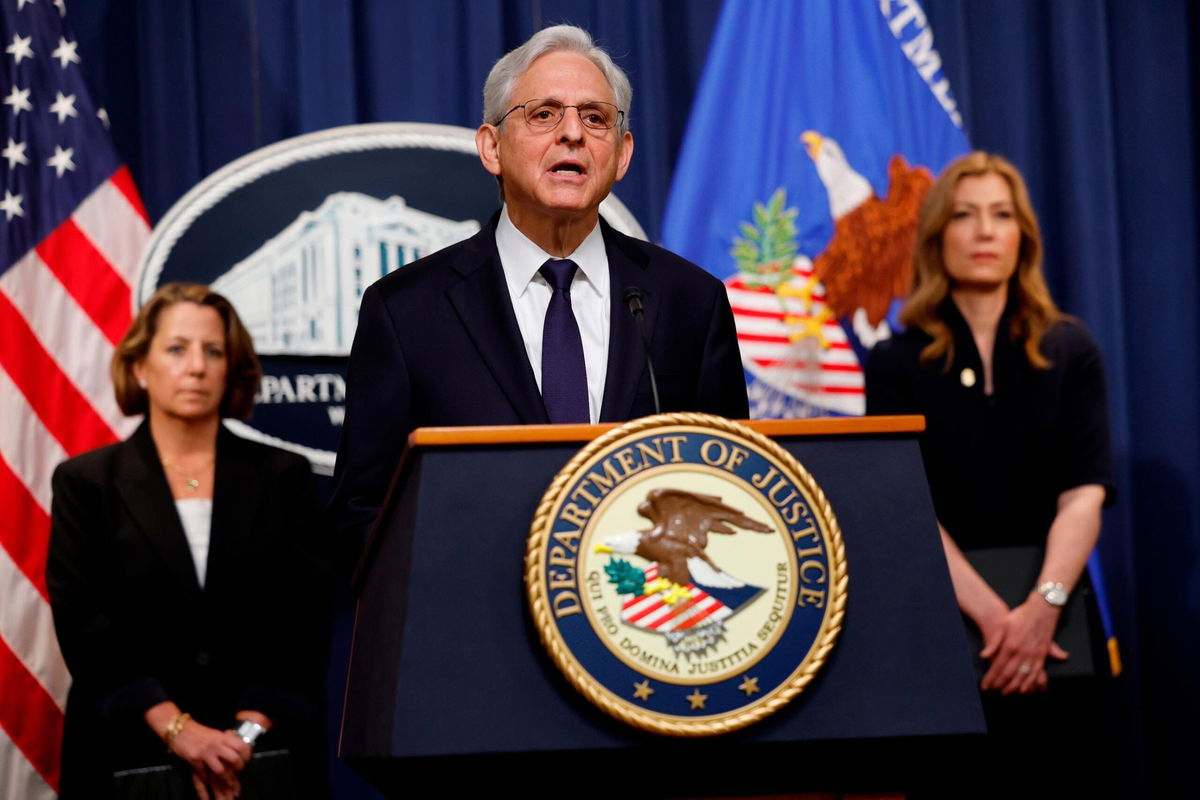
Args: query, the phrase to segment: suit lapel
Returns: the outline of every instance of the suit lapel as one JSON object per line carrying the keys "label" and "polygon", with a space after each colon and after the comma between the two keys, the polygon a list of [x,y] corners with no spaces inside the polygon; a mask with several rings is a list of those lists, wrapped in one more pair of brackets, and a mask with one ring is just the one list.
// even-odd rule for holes
{"label": "suit lapel", "polygon": [[218,437],[211,533],[206,581],[206,588],[215,590],[221,586],[232,584],[237,576],[237,568],[247,544],[254,535],[258,507],[262,501],[264,479],[261,473],[243,453],[243,442],[222,425]]}
{"label": "suit lapel", "polygon": [[645,369],[645,354],[635,320],[624,298],[625,289],[635,285],[642,290],[647,338],[653,341],[660,289],[653,284],[653,276],[646,266],[646,257],[641,253],[625,246],[618,235],[601,219],[610,274],[610,292],[611,298],[609,351],[603,401],[599,420],[603,422],[628,420],[634,404],[639,381]]}
{"label": "suit lapel", "polygon": [[186,588],[184,593],[194,612],[199,605],[200,588],[191,553],[170,490],[151,436],[148,423],[144,422],[122,447],[115,466],[116,472],[115,487],[148,544],[163,560],[172,585]]}
{"label": "suit lapel", "polygon": [[486,365],[522,422],[526,424],[548,423],[548,418],[528,358],[512,306],[495,242],[495,220],[499,217],[494,217],[492,223],[476,236],[477,247],[472,250],[473,260],[454,265],[462,279],[446,290],[447,297]]}

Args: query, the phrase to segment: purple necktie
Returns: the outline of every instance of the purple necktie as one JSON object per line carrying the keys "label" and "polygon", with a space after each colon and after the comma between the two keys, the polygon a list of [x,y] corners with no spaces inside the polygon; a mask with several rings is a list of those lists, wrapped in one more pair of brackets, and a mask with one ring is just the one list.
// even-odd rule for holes
{"label": "purple necktie", "polygon": [[545,407],[551,423],[585,423],[590,421],[586,370],[581,335],[571,306],[570,289],[577,266],[572,260],[547,260],[539,271],[552,288],[552,296],[545,316],[542,344],[542,392]]}

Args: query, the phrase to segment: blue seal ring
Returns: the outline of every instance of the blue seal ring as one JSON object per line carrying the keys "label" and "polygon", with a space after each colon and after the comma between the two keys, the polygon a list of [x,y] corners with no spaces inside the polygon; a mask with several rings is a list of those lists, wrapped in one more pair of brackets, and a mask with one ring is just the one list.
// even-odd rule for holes
{"label": "blue seal ring", "polygon": [[666,735],[697,736],[725,733],[755,722],[784,706],[811,682],[837,638],[844,616],[847,582],[844,548],[835,516],[818,484],[790,454],[753,430],[723,418],[697,414],[671,414],[637,420],[608,433],[584,448],[554,479],[535,515],[527,548],[526,579],[530,608],[544,645],[566,678],[600,709],[632,725]]}

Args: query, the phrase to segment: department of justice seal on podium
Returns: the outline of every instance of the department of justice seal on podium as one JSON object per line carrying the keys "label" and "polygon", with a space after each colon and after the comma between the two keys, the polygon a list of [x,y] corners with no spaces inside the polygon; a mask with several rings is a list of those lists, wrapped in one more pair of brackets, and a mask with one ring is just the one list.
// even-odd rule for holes
{"label": "department of justice seal on podium", "polygon": [[595,706],[631,725],[670,736],[703,736],[733,731],[775,712],[804,690],[825,662],[843,623],[848,581],[843,543],[837,521],[820,487],[799,462],[779,445],[745,426],[720,417],[691,413],[648,416],[617,428],[584,447],[555,477],[537,509],[529,537],[526,560],[526,585],[531,611],[542,641],[558,668]]}

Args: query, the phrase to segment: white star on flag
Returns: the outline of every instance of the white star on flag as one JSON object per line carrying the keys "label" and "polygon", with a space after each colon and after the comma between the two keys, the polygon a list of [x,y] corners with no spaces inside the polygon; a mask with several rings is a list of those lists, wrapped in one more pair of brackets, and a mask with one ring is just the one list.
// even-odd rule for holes
{"label": "white star on flag", "polygon": [[61,178],[66,170],[73,170],[76,168],[72,159],[74,151],[73,147],[64,150],[61,146],[56,145],[54,154],[51,158],[47,160],[47,165],[56,168],[57,177]]}
{"label": "white star on flag", "polygon": [[108,113],[105,108],[101,107],[96,112],[96,117],[100,120],[106,129],[110,127],[110,122]]}
{"label": "white star on flag", "polygon": [[13,109],[14,117],[19,115],[22,110],[28,111],[32,111],[32,106],[29,100],[30,89],[20,89],[14,85],[10,93],[4,100],[4,104],[10,105]]}
{"label": "white star on flag", "polygon": [[75,95],[64,96],[61,92],[56,92],[56,100],[49,108],[50,112],[58,115],[58,121],[60,125],[65,122],[66,117],[77,117],[78,113],[74,106],[76,98]]}
{"label": "white star on flag", "polygon": [[18,0],[18,11],[22,10],[25,5],[34,3],[36,0]]}
{"label": "white star on flag", "polygon": [[24,197],[20,194],[14,195],[9,191],[5,189],[5,197],[0,203],[0,209],[6,214],[6,220],[11,220],[14,216],[25,216],[21,204]]}
{"label": "white star on flag", "polygon": [[7,146],[0,152],[0,156],[8,160],[10,170],[14,169],[17,163],[28,165],[28,160],[25,154],[26,146],[25,142],[16,143],[10,136]]}
{"label": "white star on flag", "polygon": [[19,64],[23,58],[33,58],[33,52],[31,45],[32,36],[21,38],[18,34],[14,33],[12,43],[6,47],[5,52],[13,56],[15,64]]}
{"label": "white star on flag", "polygon": [[65,16],[66,9],[64,0],[53,0],[53,4],[60,12],[60,17]]}
{"label": "white star on flag", "polygon": [[76,41],[67,42],[64,37],[59,37],[59,46],[50,54],[54,58],[59,59],[61,68],[65,69],[69,63],[80,63],[81,60],[76,51],[78,44]]}

